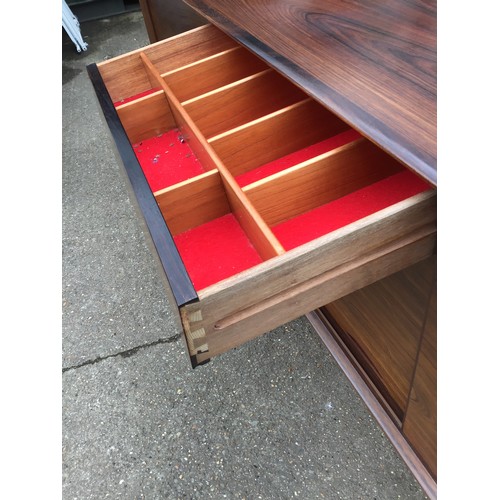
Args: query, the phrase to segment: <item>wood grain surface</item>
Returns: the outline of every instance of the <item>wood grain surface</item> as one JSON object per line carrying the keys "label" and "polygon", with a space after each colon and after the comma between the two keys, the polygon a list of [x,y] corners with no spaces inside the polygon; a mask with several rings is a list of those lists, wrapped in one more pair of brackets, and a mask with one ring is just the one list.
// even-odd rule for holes
{"label": "wood grain surface", "polygon": [[193,63],[171,71],[162,75],[169,86],[181,103],[251,75],[269,69],[264,62],[242,47],[238,46],[202,59]]}
{"label": "wood grain surface", "polygon": [[357,360],[386,399],[399,419],[403,420],[416,364],[419,346],[434,276],[431,258],[419,263],[370,286],[359,290],[327,306],[327,310],[332,316],[339,328],[338,332]]}
{"label": "wood grain surface", "polygon": [[[428,467],[433,477],[437,479],[437,295],[436,282],[434,287],[430,302],[416,369],[406,415],[403,424],[403,431],[416,450]],[[434,266],[437,264],[434,259]]]}
{"label": "wood grain surface", "polygon": [[382,3],[375,0],[360,0],[352,3],[339,0],[288,0],[278,2],[274,0],[184,0],[192,7],[217,26],[258,55],[363,134],[435,185],[437,184],[436,145],[436,78],[437,68],[436,45],[436,1],[388,0]]}
{"label": "wood grain surface", "polygon": [[391,442],[420,484],[430,500],[437,500],[437,486],[436,481],[430,474],[402,434],[400,430],[386,412],[375,395],[372,387],[368,385],[357,369],[352,358],[347,355],[340,339],[322,310],[316,310],[307,314],[307,318],[347,377],[369,409]]}
{"label": "wood grain surface", "polygon": [[162,92],[158,92],[143,98],[133,101],[117,107],[117,113],[131,143],[133,144],[152,137],[157,136],[177,126],[168,104]]}
{"label": "wood grain surface", "polygon": [[429,226],[408,236],[381,248],[356,260],[335,268],[289,289],[283,290],[263,301],[216,320],[215,325],[205,322],[203,302],[200,303],[203,319],[199,324],[205,331],[206,336],[200,343],[208,343],[208,352],[197,355],[198,361],[204,361],[239,345],[278,326],[357,289],[364,287],[428,256],[435,244],[434,228]]}
{"label": "wood grain surface", "polygon": [[380,211],[285,253],[274,259],[268,260],[256,268],[248,270],[209,287],[199,292],[200,303],[186,306],[190,312],[202,309],[205,324],[213,323],[243,308],[247,308],[314,278],[333,269],[357,260],[396,240],[413,234],[430,224],[435,231],[435,215],[436,197],[432,191],[428,191]]}

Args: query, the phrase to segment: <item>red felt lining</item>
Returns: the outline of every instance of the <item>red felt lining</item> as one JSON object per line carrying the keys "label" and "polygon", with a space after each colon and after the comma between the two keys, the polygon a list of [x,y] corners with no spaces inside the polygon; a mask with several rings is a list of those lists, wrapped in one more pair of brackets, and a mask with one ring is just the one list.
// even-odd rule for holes
{"label": "red felt lining", "polygon": [[308,160],[353,141],[362,137],[357,131],[351,129],[347,131],[317,143],[258,167],[248,172],[243,173],[235,178],[240,187],[243,187],[281,171]]}
{"label": "red felt lining", "polygon": [[273,227],[272,231],[287,251],[369,215],[410,197],[430,189],[429,184],[411,172],[405,170],[359,190],[286,221]]}
{"label": "red felt lining", "polygon": [[159,136],[146,139],[132,146],[147,180],[153,192],[173,185],[201,174],[205,172],[202,166],[188,144],[180,135],[178,129],[173,129]]}
{"label": "red felt lining", "polygon": [[221,217],[175,236],[174,240],[196,291],[200,290],[262,262],[262,260],[232,213]]}
{"label": "red felt lining", "polygon": [[155,88],[149,89],[140,93],[134,95],[115,102],[113,103],[115,107],[117,107],[129,102],[131,102],[140,98],[151,94],[160,90],[161,90],[159,86]]}
{"label": "red felt lining", "polygon": [[[409,171],[405,170],[364,188],[273,227],[273,231],[285,249],[289,250],[369,215],[430,188],[426,182]],[[198,291],[263,262],[233,214],[229,214],[175,236],[174,240],[195,288]],[[154,192],[203,173],[203,168],[187,143],[176,128],[159,136],[147,139],[133,145],[134,150],[148,182]],[[361,135],[353,129],[259,167],[236,178],[241,187],[358,139]]]}

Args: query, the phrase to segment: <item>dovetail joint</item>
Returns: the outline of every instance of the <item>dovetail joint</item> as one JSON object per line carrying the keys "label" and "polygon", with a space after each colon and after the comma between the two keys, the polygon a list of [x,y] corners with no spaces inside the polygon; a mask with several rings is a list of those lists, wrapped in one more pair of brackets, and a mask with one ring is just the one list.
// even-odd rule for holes
{"label": "dovetail joint", "polygon": [[183,320],[183,324],[188,347],[191,354],[204,352],[208,352],[208,344],[202,340],[206,337],[206,333],[204,327],[192,329],[192,323],[200,322],[203,319],[201,310],[191,312],[185,311],[181,311],[181,316]]}
{"label": "dovetail joint", "polygon": [[188,311],[188,318],[190,322],[193,322],[202,321],[203,319],[201,310],[199,310],[189,313]]}

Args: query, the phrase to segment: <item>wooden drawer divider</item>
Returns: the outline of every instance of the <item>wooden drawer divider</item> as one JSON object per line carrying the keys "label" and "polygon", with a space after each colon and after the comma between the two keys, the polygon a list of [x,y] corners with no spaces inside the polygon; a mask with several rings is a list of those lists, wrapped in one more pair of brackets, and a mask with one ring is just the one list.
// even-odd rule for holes
{"label": "wooden drawer divider", "polygon": [[162,77],[177,97],[180,102],[184,103],[201,95],[260,72],[269,70],[268,66],[260,59],[241,47],[237,46],[222,52],[217,53],[189,64],[161,74]]}
{"label": "wooden drawer divider", "polygon": [[[243,52],[235,46],[162,73],[149,56],[151,49],[136,52],[152,88],[159,90],[117,108],[120,118],[130,126],[131,142],[159,128],[178,129],[181,135],[190,145],[206,172],[193,178],[175,184],[154,193],[158,204],[174,235],[232,212],[264,262],[287,252],[271,227],[295,216],[403,169],[401,165],[363,138],[350,138],[344,146],[334,147],[327,152],[298,163],[243,187],[238,184],[236,178],[255,168],[331,138],[352,131],[349,126],[269,68],[252,74],[204,93],[192,96],[182,103],[167,81],[173,81],[176,86],[185,76],[205,65],[223,61],[225,57]],[[204,119],[218,112],[220,117],[228,114],[223,103],[233,102],[236,94],[244,104],[270,93],[275,82],[281,82],[289,88],[271,111],[264,105],[254,115],[265,114],[256,118],[248,114],[240,118],[241,124],[218,133],[217,126]],[[141,119],[145,119],[147,133],[134,129],[133,117],[136,106],[141,106]],[[339,176],[333,181],[325,182],[334,167]],[[353,161],[361,170],[352,177]],[[282,209],[287,199],[291,201],[287,210]],[[179,81],[171,77],[185,74]],[[198,211],[200,216],[191,216]]]}
{"label": "wooden drawer divider", "polygon": [[[129,90],[114,83],[113,70],[106,70],[111,81],[117,113],[134,148],[139,148],[146,139],[169,136],[189,144],[203,170],[187,169],[185,174],[173,176],[160,188],[163,177],[152,194],[193,282],[198,298],[178,306],[189,351],[198,364],[280,324],[282,319],[304,314],[324,300],[332,300],[427,255],[434,245],[435,226],[431,208],[435,201],[432,193],[423,192],[407,200],[402,198],[376,214],[361,216],[359,221],[312,237],[303,228],[302,215],[405,171],[404,167],[256,57],[209,27],[191,31],[189,39],[176,37],[130,54],[117,65],[124,71],[131,66],[138,73]],[[199,229],[228,215],[232,214],[260,259],[257,266],[252,260],[246,261],[242,271],[211,276],[198,281],[187,262],[203,262],[217,259],[218,253],[206,254],[209,247]],[[299,248],[292,246],[276,229],[290,220],[289,234],[302,233]],[[178,42],[182,53],[193,44],[188,60],[172,56]],[[215,71],[236,58],[245,60],[227,71]],[[192,248],[200,248],[203,254],[195,253],[193,258]],[[401,216],[405,222],[398,230]]]}
{"label": "wooden drawer divider", "polygon": [[190,143],[199,159],[206,165],[218,170],[225,188],[229,203],[235,215],[261,257],[266,260],[285,252],[278,240],[248,199],[229,171],[220,159],[167,84],[145,53],[141,52],[140,56],[152,80],[156,81],[163,90],[168,101],[173,115],[182,133]]}

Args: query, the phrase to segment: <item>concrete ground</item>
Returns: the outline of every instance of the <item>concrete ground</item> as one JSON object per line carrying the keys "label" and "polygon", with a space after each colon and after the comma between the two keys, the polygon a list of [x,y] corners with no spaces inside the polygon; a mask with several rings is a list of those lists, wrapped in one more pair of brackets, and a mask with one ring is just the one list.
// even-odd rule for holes
{"label": "concrete ground", "polygon": [[292,499],[424,499],[425,495],[305,318],[299,318],[193,371],[188,362],[175,318],[124,183],[85,66],[149,44],[141,12],[135,12],[81,24],[82,35],[89,45],[87,52],[77,53],[70,39],[62,36],[63,171],[62,184],[63,303],[62,490],[64,499]]}

